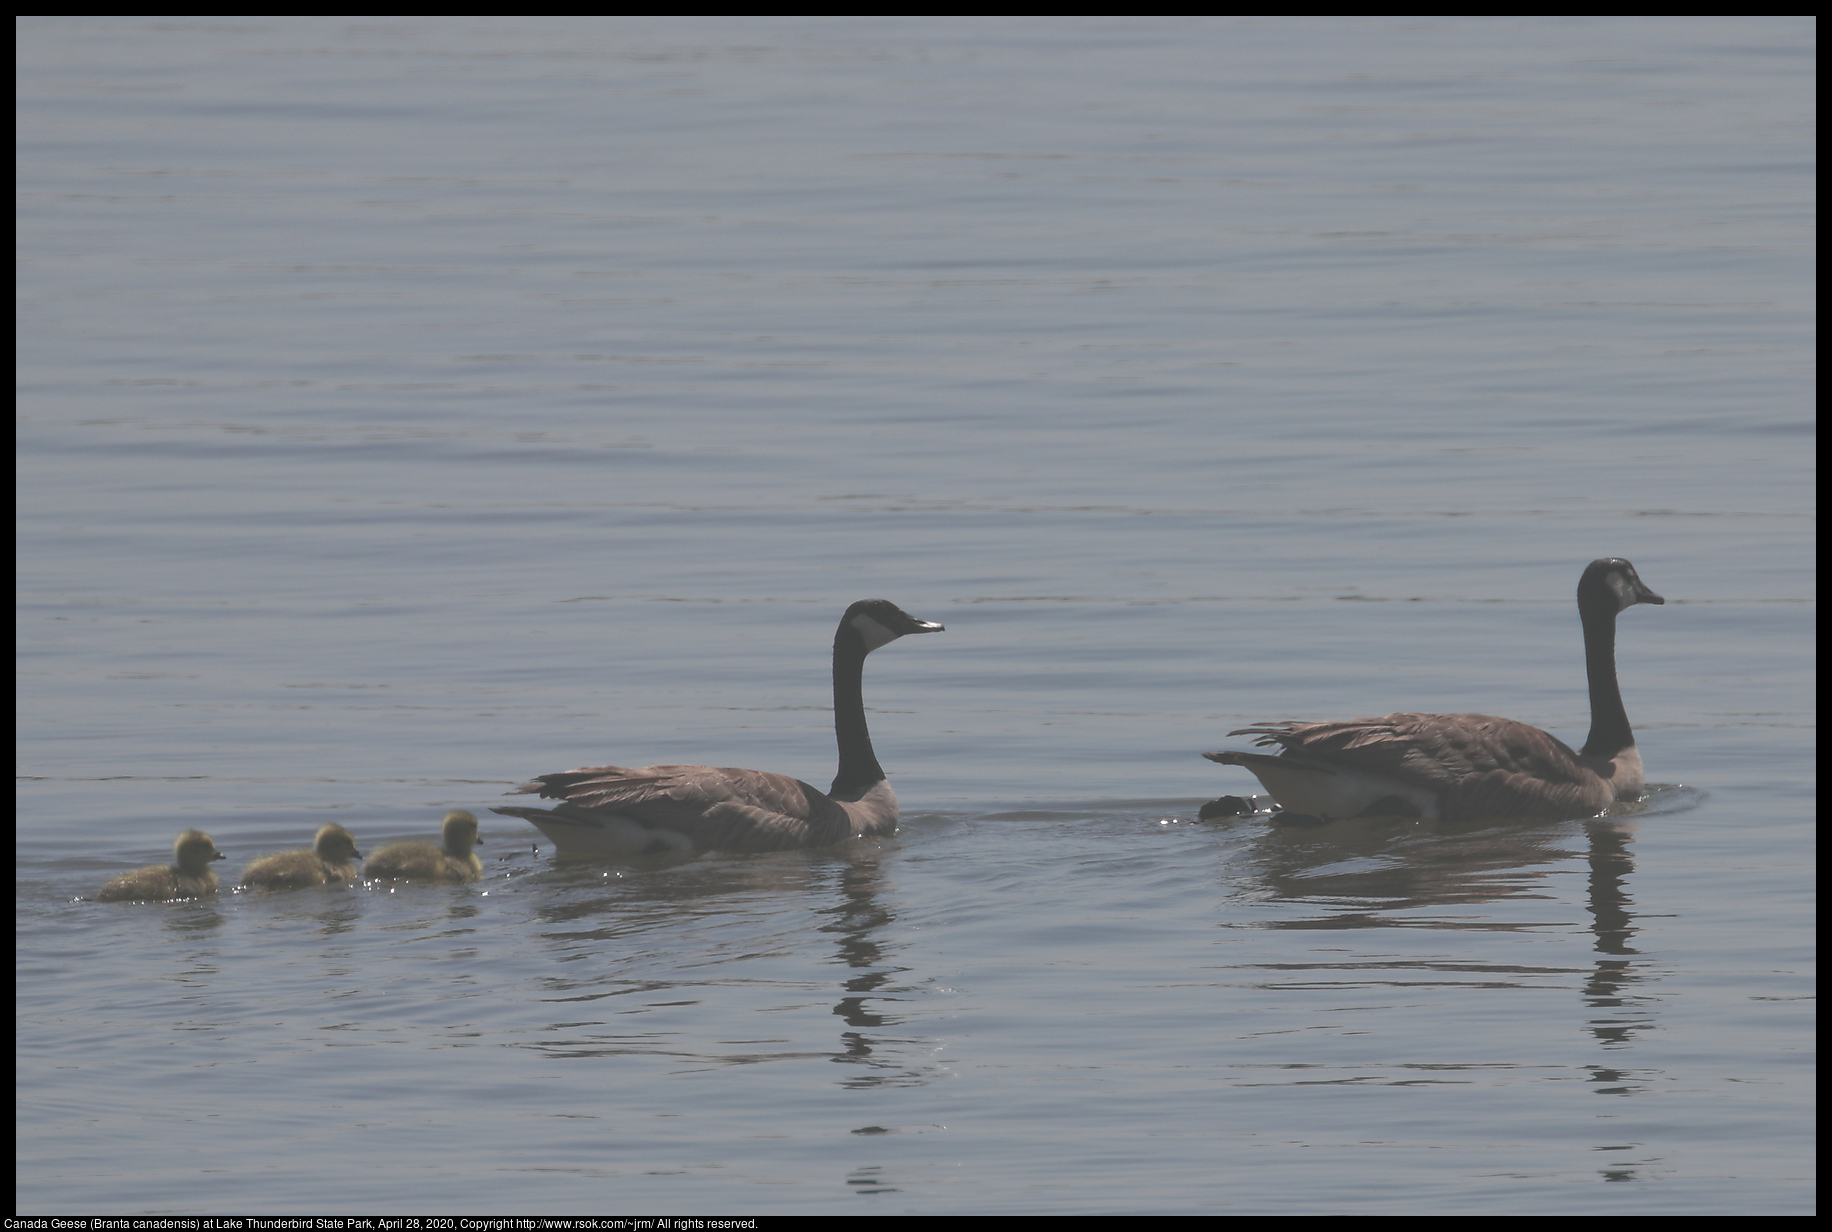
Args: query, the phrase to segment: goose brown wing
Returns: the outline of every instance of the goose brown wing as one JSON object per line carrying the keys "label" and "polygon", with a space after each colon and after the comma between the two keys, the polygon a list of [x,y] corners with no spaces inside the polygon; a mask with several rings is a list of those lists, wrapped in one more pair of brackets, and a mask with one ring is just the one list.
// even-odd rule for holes
{"label": "goose brown wing", "polygon": [[669,765],[632,768],[605,766],[545,775],[523,785],[521,790],[567,802],[553,812],[564,818],[588,822],[596,814],[616,815],[649,827],[670,829],[689,837],[697,847],[739,851],[779,850],[837,842],[852,835],[852,820],[840,804],[809,784],[784,775],[738,768]]}
{"label": "goose brown wing", "polygon": [[1441,815],[1448,819],[1506,815],[1575,816],[1605,808],[1612,797],[1594,769],[1566,744],[1538,728],[1491,715],[1396,713],[1381,717],[1338,721],[1259,724],[1230,734],[1254,736],[1258,746],[1283,746],[1283,755],[1392,777],[1439,793]]}

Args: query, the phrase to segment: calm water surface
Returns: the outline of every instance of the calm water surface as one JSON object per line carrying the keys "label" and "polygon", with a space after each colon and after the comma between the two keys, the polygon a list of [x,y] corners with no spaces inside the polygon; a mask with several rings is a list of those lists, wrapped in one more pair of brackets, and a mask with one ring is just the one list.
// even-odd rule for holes
{"label": "calm water surface", "polygon": [[[1734,1212],[1814,1209],[1814,26],[1805,19],[978,21],[31,19],[19,24],[17,1206],[23,1212]],[[1589,720],[1572,588],[1596,555],[1625,555],[1669,602],[1621,618],[1620,675],[1654,790],[1620,817],[1535,826],[1197,821],[1199,805],[1255,782],[1200,758],[1249,721],[1422,710],[1499,712],[1580,741]],[[836,851],[621,865],[560,862],[527,824],[486,812],[516,780],[577,765],[688,760],[832,776],[828,644],[845,604],[877,594],[949,628],[874,654],[865,682],[874,738],[905,809],[899,834]],[[92,901],[108,875],[165,858],[179,829],[204,826],[239,868],[338,820],[368,848],[431,834],[448,807],[483,814],[487,877],[466,887],[356,888],[136,907]]]}

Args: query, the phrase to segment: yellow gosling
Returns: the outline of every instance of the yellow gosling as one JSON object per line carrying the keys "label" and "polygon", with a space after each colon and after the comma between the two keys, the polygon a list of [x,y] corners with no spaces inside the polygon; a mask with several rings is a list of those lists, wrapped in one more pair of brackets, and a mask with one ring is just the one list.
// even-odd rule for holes
{"label": "yellow gosling", "polygon": [[219,879],[209,864],[225,858],[208,834],[196,829],[187,829],[174,843],[174,864],[167,866],[151,866],[120,875],[107,883],[97,895],[97,901],[165,901],[196,898],[216,894]]}
{"label": "yellow gosling", "polygon": [[395,844],[382,849],[369,859],[364,871],[366,878],[455,883],[477,881],[482,875],[482,863],[472,850],[473,846],[481,844],[477,819],[471,812],[459,810],[446,814],[442,827],[443,848],[420,842]]}
{"label": "yellow gosling", "polygon": [[357,862],[362,857],[353,837],[343,826],[328,823],[317,831],[312,849],[285,852],[262,857],[249,864],[241,876],[240,883],[243,887],[271,890],[288,890],[330,884],[345,884],[356,879],[359,874]]}

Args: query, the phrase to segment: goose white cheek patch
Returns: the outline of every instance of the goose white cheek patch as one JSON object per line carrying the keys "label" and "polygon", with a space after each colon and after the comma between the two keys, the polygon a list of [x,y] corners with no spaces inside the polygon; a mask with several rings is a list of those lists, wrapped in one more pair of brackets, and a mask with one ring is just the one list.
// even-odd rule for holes
{"label": "goose white cheek patch", "polygon": [[861,613],[853,618],[850,623],[862,636],[868,653],[898,638],[901,634],[889,629],[866,614]]}

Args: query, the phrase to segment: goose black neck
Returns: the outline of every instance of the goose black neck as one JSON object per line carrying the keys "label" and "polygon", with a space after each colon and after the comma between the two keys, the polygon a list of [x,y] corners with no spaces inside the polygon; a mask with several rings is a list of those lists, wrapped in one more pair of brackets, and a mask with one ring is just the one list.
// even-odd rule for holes
{"label": "goose black neck", "polygon": [[1592,717],[1591,728],[1582,752],[1585,756],[1608,759],[1634,744],[1635,740],[1622,702],[1616,670],[1615,646],[1618,609],[1613,602],[1580,603],[1584,635],[1587,671]]}
{"label": "goose black neck", "polygon": [[831,797],[841,800],[855,800],[886,778],[871,744],[862,697],[862,670],[867,651],[862,635],[848,625],[842,624],[835,637],[833,661],[834,722],[839,755],[838,770],[830,791]]}

